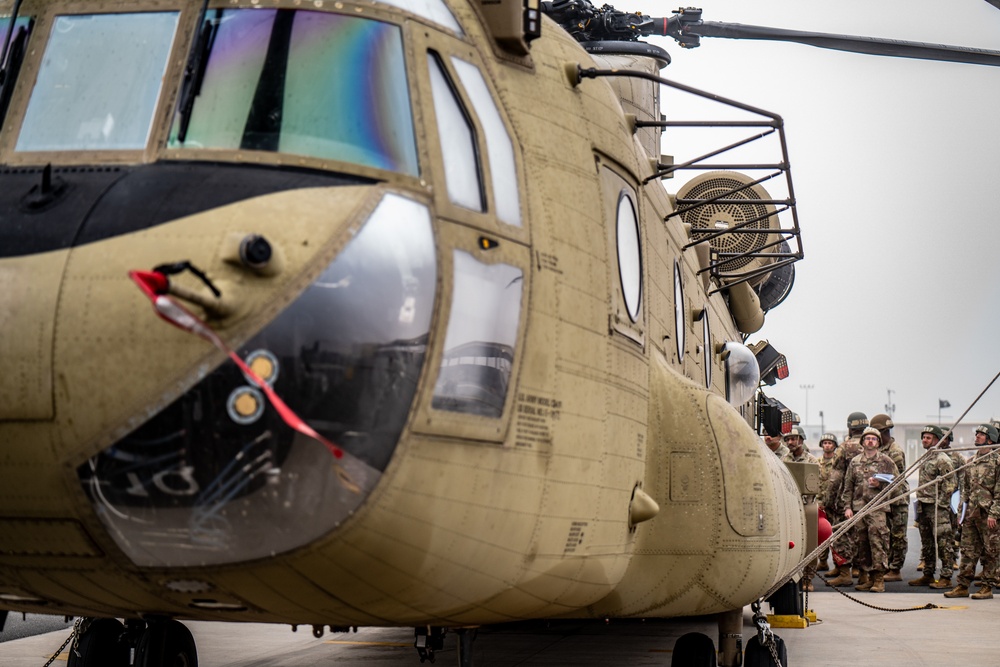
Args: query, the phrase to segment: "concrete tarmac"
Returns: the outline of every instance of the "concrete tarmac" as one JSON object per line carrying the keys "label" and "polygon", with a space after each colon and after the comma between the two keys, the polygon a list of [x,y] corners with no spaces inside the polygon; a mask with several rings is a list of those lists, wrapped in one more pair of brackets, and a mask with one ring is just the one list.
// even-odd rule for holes
{"label": "concrete tarmac", "polygon": [[[855,664],[875,664],[938,667],[948,665],[994,667],[1000,664],[1000,594],[995,600],[947,599],[938,591],[907,586],[905,579],[916,577],[920,540],[911,528],[908,566],[904,569],[904,581],[888,585],[886,594],[849,592],[856,602],[816,581],[817,590],[808,596],[808,604],[821,621],[803,629],[775,629],[787,644],[790,666],[833,667]],[[512,624],[479,629],[472,653],[476,667],[581,667],[591,665],[670,665],[674,640],[688,632],[703,632],[717,642],[718,631],[713,619],[707,617],[664,621],[562,621]],[[317,640],[305,625],[294,634],[288,626],[188,622],[198,646],[200,667],[319,667],[329,665],[364,665],[368,667],[419,666],[412,628],[363,628],[351,634],[328,634]],[[42,667],[70,633],[66,629],[0,643],[0,664],[4,667]],[[438,653],[436,665],[457,665],[456,634],[448,633],[444,649]],[[756,633],[749,610],[744,615],[744,642]],[[898,612],[930,603],[942,608]],[[53,664],[67,664],[65,650]],[[895,611],[886,611],[863,606],[860,602]]]}
{"label": "concrete tarmac", "polygon": [[[948,665],[992,667],[1000,663],[1000,634],[997,630],[1000,600],[947,600],[939,593],[857,594],[857,599],[886,608],[901,609],[932,603],[946,608],[901,612],[881,611],[864,607],[829,589],[809,595],[810,603],[821,621],[807,628],[775,630],[786,641],[790,666],[838,667],[854,664],[876,664],[938,667]],[[556,622],[545,624],[518,624],[480,629],[472,654],[477,667],[624,665],[669,665],[675,639],[686,632],[704,632],[714,639],[718,634],[713,620],[705,618],[668,621]],[[411,629],[364,628],[353,634],[328,634],[317,640],[306,627],[293,634],[288,626],[248,625],[195,622],[187,623],[198,643],[200,667],[317,667],[325,665],[363,665],[373,667],[419,666]],[[0,644],[0,663],[5,667],[42,667],[70,633],[64,630]],[[448,633],[444,650],[437,654],[437,665],[457,665],[456,634]],[[744,617],[744,640],[755,632],[749,612]],[[67,655],[64,651],[55,664],[65,664]]]}

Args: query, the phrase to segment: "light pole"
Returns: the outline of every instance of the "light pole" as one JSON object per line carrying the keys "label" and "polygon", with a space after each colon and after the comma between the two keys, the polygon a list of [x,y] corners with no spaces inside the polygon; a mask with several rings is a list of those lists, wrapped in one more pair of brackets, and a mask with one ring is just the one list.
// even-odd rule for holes
{"label": "light pole", "polygon": [[821,434],[822,434],[826,433],[825,428],[824,415],[824,414],[823,410],[819,411],[819,416],[821,420]]}
{"label": "light pole", "polygon": [[808,404],[808,397],[809,391],[816,386],[812,384],[800,384],[800,388],[805,391],[805,413],[804,424],[807,425],[809,424]]}
{"label": "light pole", "polygon": [[896,406],[892,401],[892,394],[895,393],[893,389],[887,389],[888,400],[885,406],[887,412],[891,420]]}

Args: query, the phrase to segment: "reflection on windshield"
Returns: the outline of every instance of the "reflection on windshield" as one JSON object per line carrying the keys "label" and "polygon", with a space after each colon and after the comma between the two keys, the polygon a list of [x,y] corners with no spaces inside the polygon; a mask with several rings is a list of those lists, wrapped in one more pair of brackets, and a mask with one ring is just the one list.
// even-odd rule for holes
{"label": "reflection on windshield", "polygon": [[202,84],[191,113],[184,141],[179,141],[180,117],[175,122],[170,147],[277,151],[346,162],[413,175],[419,173],[400,28],[391,24],[357,17],[309,11],[249,10],[214,10],[206,20],[216,27]]}
{"label": "reflection on windshield", "polygon": [[456,250],[454,254],[455,273],[453,298],[441,367],[431,406],[437,409],[494,417],[501,417],[509,383],[519,321],[523,282],[520,268],[504,264],[489,265],[481,263],[468,253]]}
{"label": "reflection on windshield", "polygon": [[141,150],[146,145],[178,19],[177,12],[60,16],[55,20],[16,146],[17,151],[94,150]]}

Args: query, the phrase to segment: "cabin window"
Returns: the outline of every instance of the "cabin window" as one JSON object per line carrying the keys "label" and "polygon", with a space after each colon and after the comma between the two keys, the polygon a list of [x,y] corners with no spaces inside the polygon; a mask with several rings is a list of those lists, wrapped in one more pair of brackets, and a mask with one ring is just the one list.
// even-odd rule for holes
{"label": "cabin window", "polygon": [[466,251],[454,250],[454,274],[452,303],[441,366],[432,401],[432,408],[491,417],[501,417],[511,374],[521,309],[523,274],[521,269],[507,264],[483,264]]}
{"label": "cabin window", "polygon": [[485,211],[482,181],[478,159],[478,149],[473,125],[447,73],[435,54],[428,53],[428,62],[437,127],[444,161],[446,185],[450,200],[456,205],[475,211]]}
{"label": "cabin window", "polygon": [[384,3],[412,13],[440,26],[450,30],[459,35],[463,34],[459,25],[451,11],[442,0],[378,0]]}
{"label": "cabin window", "polygon": [[170,138],[169,147],[272,151],[352,163],[416,176],[419,172],[401,29],[395,25],[366,18],[310,11],[235,9],[209,11],[202,29],[200,55],[207,63],[196,97],[188,101],[182,93]]}
{"label": "cabin window", "polygon": [[682,276],[678,261],[675,258],[674,265],[674,296],[675,318],[675,332],[676,348],[678,361],[683,361],[686,342],[686,329],[684,299],[684,292]]}
{"label": "cabin window", "polygon": [[617,209],[617,246],[618,262],[622,292],[630,319],[634,322],[638,319],[641,303],[641,275],[642,271],[638,222],[633,201],[627,191],[623,190],[619,197]]}
{"label": "cabin window", "polygon": [[178,21],[177,12],[150,12],[144,13],[61,16],[55,19],[16,145],[16,151],[105,150],[140,150],[146,147]]}
{"label": "cabin window", "polygon": [[513,144],[493,97],[480,70],[474,65],[458,58],[452,57],[452,62],[482,125],[486,141],[497,218],[502,222],[518,227],[522,226],[516,167]]}
{"label": "cabin window", "polygon": [[702,360],[704,368],[705,388],[711,388],[712,382],[712,371],[713,353],[711,341],[711,336],[710,319],[708,305],[707,302],[703,307],[701,315],[703,339],[702,350]]}

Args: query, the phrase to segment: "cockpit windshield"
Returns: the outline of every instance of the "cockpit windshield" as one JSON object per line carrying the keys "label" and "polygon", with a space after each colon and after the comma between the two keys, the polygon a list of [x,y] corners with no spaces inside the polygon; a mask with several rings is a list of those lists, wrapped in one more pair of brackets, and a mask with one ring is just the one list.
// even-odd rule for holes
{"label": "cockpit windshield", "polygon": [[98,150],[142,150],[146,146],[178,20],[177,12],[146,12],[142,13],[60,16],[55,19],[16,146],[17,151]]}
{"label": "cockpit windshield", "polygon": [[242,9],[209,10],[203,27],[200,56],[204,69],[187,110],[182,99],[170,136],[169,147],[272,151],[345,162],[417,176],[419,171],[400,27],[367,18],[311,11]]}

